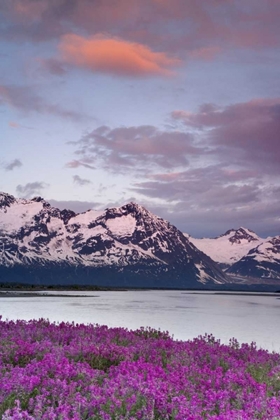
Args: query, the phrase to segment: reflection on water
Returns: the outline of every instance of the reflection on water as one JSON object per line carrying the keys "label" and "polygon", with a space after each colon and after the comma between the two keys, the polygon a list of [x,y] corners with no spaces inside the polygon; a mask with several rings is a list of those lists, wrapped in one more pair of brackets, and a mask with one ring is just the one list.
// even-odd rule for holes
{"label": "reflection on water", "polygon": [[[118,326],[134,329],[144,326],[149,326],[169,331],[175,338],[185,340],[194,338],[205,333],[211,333],[223,342],[227,344],[230,338],[235,337],[241,342],[256,342],[257,346],[280,352],[280,336],[278,332],[278,322],[280,314],[280,301],[278,295],[268,295],[228,293],[172,291],[127,291],[79,292],[52,292],[50,297],[39,296],[29,297],[0,297],[0,314],[5,319],[30,319],[47,318],[51,321],[74,321],[78,323],[90,323],[105,324],[111,327]],[[59,296],[63,294],[69,297]]]}

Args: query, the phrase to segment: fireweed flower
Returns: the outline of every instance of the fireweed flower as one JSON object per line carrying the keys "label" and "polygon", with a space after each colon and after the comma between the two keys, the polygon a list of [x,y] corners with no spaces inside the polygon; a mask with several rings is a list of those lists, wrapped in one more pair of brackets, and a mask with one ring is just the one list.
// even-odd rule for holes
{"label": "fireweed flower", "polygon": [[148,328],[141,328],[135,331],[98,325],[87,325],[71,323],[51,323],[46,319],[37,321],[0,321],[0,417],[4,420],[63,420],[67,419],[78,420],[94,419],[99,420],[138,420],[197,420],[204,419],[237,420],[256,419],[275,420],[280,418],[280,355],[256,348],[255,343],[241,345],[233,338],[228,345],[222,344],[210,334],[185,342],[173,340],[168,333]]}

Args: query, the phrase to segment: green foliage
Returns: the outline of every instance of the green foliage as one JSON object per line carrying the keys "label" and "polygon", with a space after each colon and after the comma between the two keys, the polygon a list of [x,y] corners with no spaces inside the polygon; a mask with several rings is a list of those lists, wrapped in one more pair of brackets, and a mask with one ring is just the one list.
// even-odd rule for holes
{"label": "green foliage", "polygon": [[13,392],[7,396],[4,400],[0,406],[0,415],[2,416],[7,409],[10,409],[14,407],[15,406],[15,402],[18,398],[17,394],[14,392]]}

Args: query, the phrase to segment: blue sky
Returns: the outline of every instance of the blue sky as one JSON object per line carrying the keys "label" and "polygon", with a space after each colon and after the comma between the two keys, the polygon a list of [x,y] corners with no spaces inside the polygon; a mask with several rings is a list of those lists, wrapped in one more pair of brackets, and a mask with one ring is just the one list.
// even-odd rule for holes
{"label": "blue sky", "polygon": [[82,0],[10,0],[0,4],[0,116],[1,126],[0,189],[19,197],[42,196],[61,208],[67,207],[77,211],[121,205],[134,200],[195,237],[219,235],[229,228],[248,227],[263,236],[279,234],[280,210],[280,72],[280,27],[280,0],[246,0],[200,0],[196,2],[185,0],[119,0],[115,2]]}

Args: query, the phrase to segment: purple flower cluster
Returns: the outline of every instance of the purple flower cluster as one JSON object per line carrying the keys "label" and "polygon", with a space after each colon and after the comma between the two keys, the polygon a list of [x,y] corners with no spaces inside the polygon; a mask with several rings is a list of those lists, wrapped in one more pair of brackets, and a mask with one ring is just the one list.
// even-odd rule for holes
{"label": "purple flower cluster", "polygon": [[280,355],[257,349],[254,343],[241,345],[233,338],[228,345],[223,345],[210,334],[185,342],[173,340],[168,333],[148,328],[131,331],[121,328],[109,328],[105,326],[68,323],[55,324],[43,319],[28,321],[4,321],[0,320],[0,417],[4,420],[57,420],[74,419],[116,420],[127,419],[189,420],[212,419],[227,420],[280,419]]}

